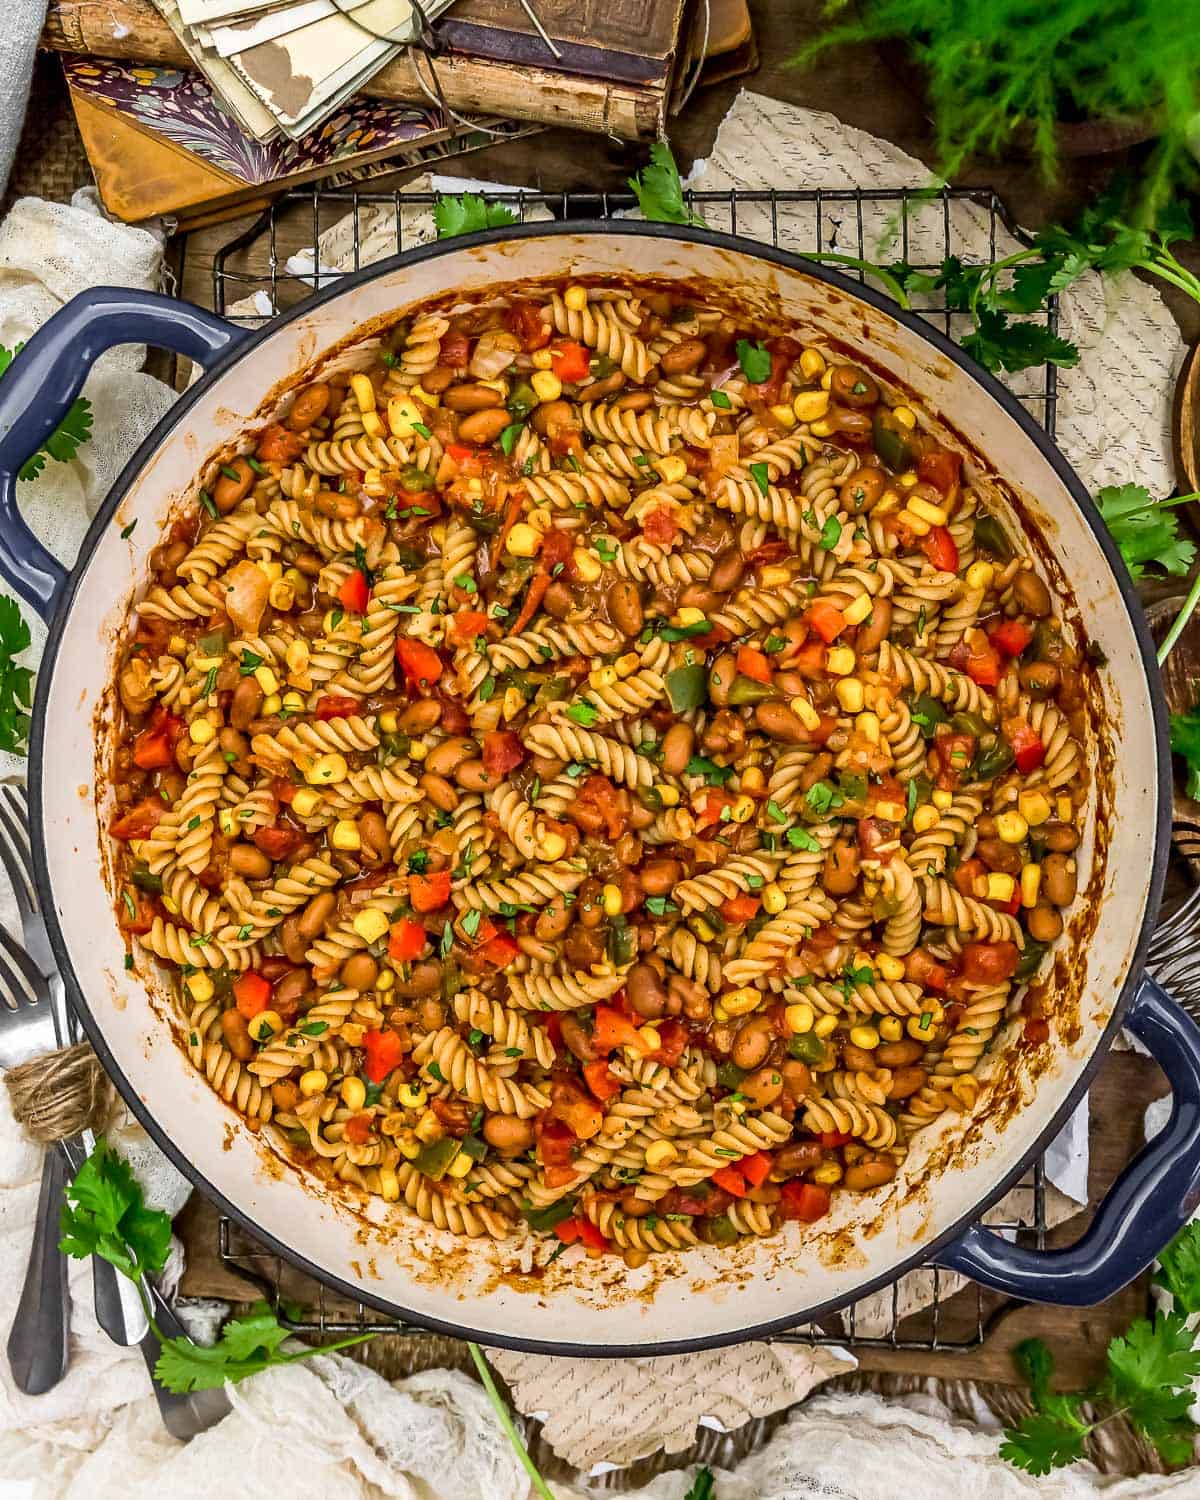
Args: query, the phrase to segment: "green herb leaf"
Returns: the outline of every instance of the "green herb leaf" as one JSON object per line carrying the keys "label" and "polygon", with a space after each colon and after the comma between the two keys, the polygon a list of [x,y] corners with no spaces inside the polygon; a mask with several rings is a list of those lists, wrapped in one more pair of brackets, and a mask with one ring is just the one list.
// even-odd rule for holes
{"label": "green herb leaf", "polygon": [[749,464],[749,472],[760,492],[764,496],[769,493],[769,470],[765,461]]}
{"label": "green herb leaf", "polygon": [[710,1469],[704,1467],[698,1471],[692,1484],[682,1500],[715,1500],[714,1477]]}
{"label": "green herb leaf", "polygon": [[1006,313],[981,308],[978,312],[976,330],[961,340],[961,347],[988,370],[1014,372],[1046,363],[1069,369],[1079,363],[1079,352],[1075,345],[1056,335],[1044,324],[1029,322],[1010,323]]}
{"label": "green herb leaf", "polygon": [[769,379],[771,371],[771,356],[769,350],[761,343],[741,339],[736,342],[736,353],[742,371],[746,379],[753,384],[762,384]]}
{"label": "green herb leaf", "polygon": [[[80,397],[75,400],[60,424],[45,442],[25,463],[19,471],[20,480],[33,480],[43,471],[47,456],[59,462],[68,462],[74,459],[80,447],[90,439],[92,426],[92,406],[86,398]],[[0,344],[0,378],[4,375],[24,346],[19,342],[13,351]]]}
{"label": "green herb leaf", "polygon": [[1137,582],[1142,576],[1144,564],[1155,563],[1171,576],[1182,576],[1190,572],[1197,550],[1192,542],[1178,535],[1178,519],[1171,507],[1179,502],[1156,502],[1142,485],[1127,484],[1119,487],[1104,487],[1095,497],[1100,513],[1114,538],[1133,579]]}
{"label": "green herb leaf", "polygon": [[693,755],[685,767],[685,774],[693,776],[703,776],[708,786],[723,787],[733,775],[733,768],[720,766],[706,757]]}
{"label": "green herb leaf", "polygon": [[731,409],[732,404],[728,395],[723,390],[713,390],[710,394],[710,400],[713,406],[718,409],[725,410]]}
{"label": "green herb leaf", "polygon": [[0,749],[19,755],[26,753],[29,730],[33,675],[32,669],[18,664],[15,658],[31,646],[31,631],[16,600],[6,595],[0,595]]}
{"label": "green herb leaf", "polygon": [[1178,1310],[1191,1315],[1200,1310],[1200,1221],[1193,1220],[1183,1228],[1160,1255],[1160,1268],[1156,1278],[1157,1283],[1167,1289],[1174,1298]]}
{"label": "green herb leaf", "polygon": [[434,206],[434,217],[438,239],[518,223],[517,215],[504,204],[487,202],[477,194],[466,193],[460,196],[440,196]]}
{"label": "green herb leaf", "polygon": [[59,1247],[65,1254],[79,1259],[97,1254],[131,1279],[160,1271],[166,1263],[172,1225],[167,1213],[146,1208],[142,1189],[125,1160],[101,1137],[66,1192],[60,1215],[61,1238]]}
{"label": "green herb leaf", "polygon": [[578,702],[569,706],[566,711],[566,716],[582,727],[589,728],[594,725],[599,717],[599,711],[588,702]]}
{"label": "green herb leaf", "polygon": [[363,1343],[377,1336],[374,1332],[359,1334],[329,1345],[304,1347],[285,1354],[280,1347],[290,1335],[265,1303],[257,1303],[249,1314],[232,1320],[226,1324],[217,1343],[207,1347],[200,1346],[183,1337],[165,1340],[155,1370],[155,1377],[168,1390],[179,1395],[206,1389],[219,1389],[227,1382],[235,1383],[271,1367],[296,1362],[314,1355]]}
{"label": "green herb leaf", "polygon": [[1033,1412],[1024,1417],[1016,1427],[1006,1429],[1004,1440],[999,1449],[1000,1456],[1013,1465],[1035,1476],[1043,1476],[1055,1468],[1068,1465],[1082,1458],[1088,1429],[1085,1424],[1073,1425],[1043,1412]]}
{"label": "green herb leaf", "polygon": [[659,140],[650,147],[650,163],[638,174],[628,180],[628,185],[636,196],[639,208],[644,218],[649,220],[705,227],[705,220],[685,206],[680,175],[669,145]]}

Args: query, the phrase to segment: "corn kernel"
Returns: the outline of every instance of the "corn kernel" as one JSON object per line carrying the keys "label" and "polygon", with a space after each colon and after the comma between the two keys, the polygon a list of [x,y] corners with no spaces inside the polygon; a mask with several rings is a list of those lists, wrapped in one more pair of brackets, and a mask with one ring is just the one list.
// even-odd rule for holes
{"label": "corn kernel", "polygon": [[307,1097],[313,1097],[324,1092],[328,1085],[328,1074],[322,1069],[311,1069],[304,1072],[299,1079],[298,1084],[301,1094]]}
{"label": "corn kernel", "polygon": [[[435,408],[439,406],[441,400],[440,396],[428,392],[421,385],[412,388],[410,393],[413,399],[427,408]],[[479,382],[489,384],[491,382]]]}
{"label": "corn kernel", "polygon": [[377,720],[378,727],[383,733],[392,734],[397,733],[399,727],[397,714],[391,710],[384,710],[379,713]]}
{"label": "corn kernel", "polygon": [[916,425],[916,415],[909,406],[901,405],[892,409],[892,415],[899,424],[909,430],[913,430]]}
{"label": "corn kernel", "polygon": [[827,392],[831,389],[833,374],[832,368],[826,368],[822,375],[820,382],[821,388]]}
{"label": "corn kernel", "polygon": [[785,1009],[784,1017],[785,1023],[792,1034],[799,1035],[809,1032],[813,1029],[815,1021],[815,1015],[812,1005],[805,1001],[800,1001],[788,1005]]}
{"label": "corn kernel", "polygon": [[348,765],[344,756],[338,752],[329,752],[316,757],[306,766],[304,774],[310,785],[323,785],[340,783],[346,780],[348,773]]}
{"label": "corn kernel", "polygon": [[278,678],[270,666],[261,665],[254,672],[255,680],[267,696],[278,692],[279,686]]}
{"label": "corn kernel", "polygon": [[407,1083],[400,1086],[397,1091],[397,1101],[403,1108],[414,1109],[422,1109],[428,1101],[428,1092],[421,1084]]}
{"label": "corn kernel", "polygon": [[758,793],[764,790],[766,786],[766,778],[762,769],[756,766],[749,766],[742,774],[740,780],[740,787],[743,792],[750,793]]}
{"label": "corn kernel", "polygon": [[947,510],[943,507],[934,504],[920,496],[912,496],[908,502],[908,508],[910,512],[916,515],[931,526],[945,526],[949,518]]}
{"label": "corn kernel", "polygon": [[747,823],[754,817],[756,810],[756,805],[753,798],[746,794],[742,794],[736,798],[729,808],[730,821],[737,824]]}
{"label": "corn kernel", "polygon": [[842,1168],[837,1161],[824,1162],[812,1171],[811,1178],[814,1183],[825,1185],[833,1185],[841,1181],[843,1174]]}
{"label": "corn kernel", "polygon": [[814,1034],[821,1038],[825,1038],[829,1036],[836,1030],[839,1023],[836,1015],[823,1015],[814,1023],[813,1030]]}
{"label": "corn kernel", "polygon": [[942,812],[947,810],[953,805],[953,794],[948,790],[937,788],[931,792],[931,799],[935,808]]}
{"label": "corn kernel", "polygon": [[400,1186],[398,1177],[394,1170],[388,1167],[380,1167],[378,1174],[379,1190],[381,1198],[386,1202],[397,1202],[400,1195]]}
{"label": "corn kernel", "polygon": [[[881,1037],[884,1041],[898,1041],[902,1039],[904,1032],[903,1023],[899,1017],[893,1016],[884,1016],[878,1023],[878,1027]],[[879,972],[883,975],[883,967],[881,963]],[[901,973],[904,965],[900,964]]]}
{"label": "corn kernel", "polygon": [[196,655],[193,659],[192,664],[197,671],[207,672],[222,665],[223,659],[221,655],[214,656]]}
{"label": "corn kernel", "polygon": [[415,425],[424,425],[421,410],[408,395],[397,395],[389,400],[387,408],[387,424],[392,435],[399,438],[411,437]]}
{"label": "corn kernel", "polygon": [[883,492],[873,510],[873,514],[877,516],[897,510],[900,505],[900,498],[896,491],[889,488]]}
{"label": "corn kernel", "polygon": [[797,419],[793,407],[785,404],[780,404],[769,407],[769,413],[780,426],[786,429],[792,428],[796,423]]}
{"label": "corn kernel", "polygon": [[830,405],[830,395],[827,389],[801,391],[793,400],[793,409],[796,419],[801,422],[810,423],[825,417]]}
{"label": "corn kernel", "polygon": [[415,740],[410,743],[408,753],[411,760],[418,761],[423,761],[429,753],[429,746],[420,740]]}
{"label": "corn kernel", "polygon": [[658,1171],[674,1162],[678,1156],[678,1150],[672,1141],[663,1139],[652,1142],[645,1150],[645,1161],[648,1168],[653,1171]]}
{"label": "corn kernel", "polygon": [[922,537],[928,535],[932,528],[930,523],[918,516],[915,512],[908,508],[902,508],[898,514],[898,520],[910,530],[915,536]]}
{"label": "corn kernel", "polygon": [[473,1167],[474,1163],[471,1157],[460,1150],[453,1158],[446,1169],[446,1176],[455,1179],[462,1179],[469,1175]]}
{"label": "corn kernel", "polygon": [[585,287],[578,284],[573,284],[566,287],[563,294],[563,300],[567,308],[572,311],[583,311],[588,305],[588,295]]}
{"label": "corn kernel", "polygon": [[273,715],[279,713],[282,707],[282,697],[277,693],[266,696],[262,703],[260,711],[264,717]]}
{"label": "corn kernel", "polygon": [[990,872],[986,878],[986,893],[984,900],[1006,903],[1011,900],[1016,888],[1016,883],[1013,876],[1002,872]]}
{"label": "corn kernel", "polygon": [[176,635],[170,638],[168,645],[168,651],[172,656],[181,657],[185,655],[188,649],[188,644],[184,637]]}
{"label": "corn kernel", "polygon": [[870,595],[864,593],[856,597],[842,610],[843,616],[847,625],[856,625],[862,623],[872,613],[874,602]]}
{"label": "corn kernel", "polygon": [[611,883],[607,883],[602,887],[601,899],[604,912],[607,916],[614,917],[621,914],[622,904],[622,895],[619,887]]}
{"label": "corn kernel", "polygon": [[290,673],[297,673],[304,672],[308,666],[310,653],[307,641],[297,638],[289,643],[285,653],[285,660]]}
{"label": "corn kernel", "polygon": [[1029,831],[1028,822],[1019,811],[1008,810],[997,814],[995,820],[997,836],[1004,842],[1013,845],[1022,843]]}
{"label": "corn kernel", "polygon": [[353,1111],[361,1110],[365,1103],[366,1093],[365,1086],[361,1079],[354,1077],[346,1077],[340,1085],[340,1096],[345,1106]]}
{"label": "corn kernel", "polygon": [[192,1000],[196,1004],[204,1004],[211,1000],[214,992],[214,985],[206,971],[198,970],[192,974],[188,976],[185,982]]}
{"label": "corn kernel", "polygon": [[865,702],[865,691],[863,683],[856,677],[844,677],[834,684],[834,692],[840,707],[845,713],[857,714],[863,710]]}
{"label": "corn kernel", "polygon": [[855,721],[855,728],[862,736],[872,743],[878,745],[880,741],[881,725],[878,717],[874,712],[866,711],[857,715]]}
{"label": "corn kernel", "polygon": [[810,431],[812,435],[824,438],[832,436],[835,430],[833,424],[829,421],[823,418],[810,423]]}
{"label": "corn kernel", "polygon": [[802,351],[799,361],[800,370],[805,379],[813,380],[825,370],[826,363],[824,357],[815,349],[807,348]]}
{"label": "corn kernel", "polygon": [[218,827],[222,835],[229,838],[236,838],[239,831],[231,808],[223,808],[218,810]]}
{"label": "corn kernel", "polygon": [[679,625],[686,627],[702,623],[706,618],[702,610],[694,606],[684,606],[677,611],[675,618]]}
{"label": "corn kernel", "polygon": [[525,699],[519,688],[510,686],[505,689],[502,699],[502,714],[505,721],[511,721],[521,713],[525,706]]}
{"label": "corn kernel", "polygon": [[[378,992],[382,993],[391,990],[395,984],[395,974],[390,970],[384,970],[378,976],[375,982],[375,987]],[[343,1025],[341,1036],[345,1036],[345,1026]]]}
{"label": "corn kernel", "polygon": [[334,848],[343,852],[355,852],[361,849],[361,838],[357,824],[353,819],[343,819],[336,822],[331,830],[330,841]]}
{"label": "corn kernel", "polygon": [[919,482],[918,476],[915,471],[910,470],[898,476],[898,483],[904,488],[911,488]]}
{"label": "corn kernel", "polygon": [[587,548],[575,547],[572,554],[573,571],[580,581],[588,583],[597,581],[602,575],[604,567],[597,556]]}
{"label": "corn kernel", "polygon": [[631,651],[620,656],[613,664],[619,678],[623,679],[638,671],[641,665],[641,659],[637,653]]}
{"label": "corn kernel", "polygon": [[539,853],[543,860],[552,861],[560,859],[565,853],[567,845],[564,837],[556,831],[550,830],[542,836],[539,847]]}
{"label": "corn kernel", "polygon": [[284,1024],[280,1015],[274,1011],[269,1009],[261,1012],[249,1021],[248,1028],[249,1034],[255,1042],[264,1043],[284,1029]]}
{"label": "corn kernel", "polygon": [[871,1025],[859,1025],[851,1028],[849,1035],[852,1044],[864,1050],[873,1050],[880,1045],[880,1035],[877,1029]]}
{"label": "corn kernel", "polygon": [[1037,863],[1028,863],[1023,866],[1020,875],[1021,905],[1026,908],[1032,908],[1037,905],[1039,896],[1042,877],[1042,866]]}
{"label": "corn kernel", "polygon": [[1021,790],[1018,795],[1018,807],[1021,815],[1030,827],[1035,827],[1045,822],[1051,817],[1052,809],[1048,798],[1039,788]]}
{"label": "corn kernel", "polygon": [[593,689],[602,690],[615,686],[619,679],[615,667],[610,664],[591,669],[588,675],[588,683]]}
{"label": "corn kernel", "polygon": [[558,399],[562,393],[562,382],[558,375],[551,369],[535,370],[530,379],[530,383],[540,402],[550,402]]}
{"label": "corn kernel", "polygon": [[851,647],[839,645],[830,648],[827,653],[826,662],[826,670],[834,676],[843,677],[853,672],[856,665],[855,653]]}
{"label": "corn kernel", "polygon": [[255,565],[259,570],[270,582],[277,581],[282,581],[283,568],[280,562],[272,560],[260,560]]}
{"label": "corn kernel", "polygon": [[523,522],[519,522],[510,529],[506,543],[506,549],[512,556],[528,558],[534,557],[540,549],[541,539],[533,527]]}
{"label": "corn kernel", "polygon": [[397,1146],[406,1160],[415,1160],[421,1153],[422,1143],[415,1131],[407,1128],[397,1132],[394,1138]]}
{"label": "corn kernel", "polygon": [[1074,809],[1071,797],[1067,794],[1060,794],[1056,799],[1057,820],[1065,822],[1070,822],[1074,815]]}
{"label": "corn kernel", "polygon": [[653,466],[665,484],[681,484],[689,471],[685,460],[676,454],[669,454],[653,461]]}
{"label": "corn kernel", "polygon": [[673,807],[678,806],[681,799],[679,789],[666,783],[657,787],[659,797],[664,807]]}
{"label": "corn kernel", "polygon": [[189,730],[189,736],[192,742],[199,745],[210,743],[215,737],[216,732],[213,725],[205,718],[197,718],[190,723]]}
{"label": "corn kernel", "polygon": [[992,585],[995,575],[995,568],[991,563],[980,561],[972,564],[966,571],[965,580],[968,588],[975,591],[988,589]]}
{"label": "corn kernel", "polygon": [[776,915],[784,911],[787,906],[787,897],[782,887],[773,881],[762,889],[762,902],[764,910],[771,915]]}
{"label": "corn kernel", "polygon": [[362,373],[356,373],[350,376],[350,385],[360,412],[364,413],[375,410],[376,404],[376,395],[374,387],[369,377]]}
{"label": "corn kernel", "polygon": [[903,962],[891,954],[880,953],[875,957],[874,964],[879,977],[890,983],[894,983],[903,978],[904,972]]}
{"label": "corn kernel", "polygon": [[807,729],[814,730],[820,726],[820,716],[806,696],[798,695],[790,700],[790,707]]}
{"label": "corn kernel", "polygon": [[716,935],[711,925],[701,917],[694,917],[691,921],[690,926],[695,936],[703,942],[712,942]]}
{"label": "corn kernel", "polygon": [[548,371],[552,368],[553,358],[552,352],[548,349],[540,349],[533,352],[531,356],[531,362],[535,370],[542,371]]}
{"label": "corn kernel", "polygon": [[918,1015],[910,1017],[906,1024],[906,1031],[911,1038],[927,1045],[932,1041],[935,1033],[936,1022],[931,1011],[926,1011]]}
{"label": "corn kernel", "polygon": [[638,1036],[643,1047],[648,1054],[657,1051],[662,1047],[662,1040],[660,1032],[650,1024],[639,1029]]}
{"label": "corn kernel", "polygon": [[764,993],[751,987],[742,987],[724,994],[720,999],[728,1016],[735,1017],[746,1015],[757,1009],[764,997]]}
{"label": "corn kernel", "polygon": [[390,926],[387,916],[383,911],[368,908],[358,912],[352,919],[352,927],[356,934],[368,944],[376,942],[386,935]]}
{"label": "corn kernel", "polygon": [[281,708],[290,713],[295,714],[303,712],[306,706],[306,701],[303,695],[293,690],[284,694],[281,700]]}
{"label": "corn kernel", "polygon": [[789,567],[770,564],[760,570],[760,579],[764,588],[771,588],[787,586],[792,582],[792,573]]}
{"label": "corn kernel", "polygon": [[731,1018],[720,1000],[713,1001],[712,1011],[714,1019],[720,1022],[727,1022]]}

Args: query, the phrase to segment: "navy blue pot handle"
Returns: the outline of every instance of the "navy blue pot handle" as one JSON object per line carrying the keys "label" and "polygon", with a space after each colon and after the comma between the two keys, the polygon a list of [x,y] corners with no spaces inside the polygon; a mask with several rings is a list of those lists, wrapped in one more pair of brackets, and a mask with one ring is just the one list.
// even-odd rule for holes
{"label": "navy blue pot handle", "polygon": [[1165,1073],[1172,1088],[1173,1105],[1168,1122],[1118,1177],[1082,1238],[1069,1247],[1040,1251],[1019,1246],[979,1224],[936,1254],[935,1262],[986,1286],[1022,1300],[1080,1306],[1097,1304],[1119,1290],[1144,1270],[1200,1206],[1200,1028],[1154,979],[1145,976],[1123,1023],[1143,1042]]}
{"label": "navy blue pot handle", "polygon": [[192,304],[136,289],[100,286],[77,295],[35,332],[0,382],[0,576],[46,619],[66,578],[65,570],[34,536],[19,513],[16,498],[19,469],[52,434],[78,396],[96,359],[117,344],[144,343],[188,356],[201,365],[210,365],[244,335],[245,331]]}

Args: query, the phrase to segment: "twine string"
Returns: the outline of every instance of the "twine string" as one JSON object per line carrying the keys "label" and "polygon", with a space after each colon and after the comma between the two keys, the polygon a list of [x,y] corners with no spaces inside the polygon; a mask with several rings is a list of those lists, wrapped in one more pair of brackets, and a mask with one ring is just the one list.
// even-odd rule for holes
{"label": "twine string", "polygon": [[3,1073],[15,1119],[33,1140],[45,1146],[75,1136],[88,1129],[102,1131],[116,1100],[114,1089],[89,1043],[81,1042],[20,1063]]}

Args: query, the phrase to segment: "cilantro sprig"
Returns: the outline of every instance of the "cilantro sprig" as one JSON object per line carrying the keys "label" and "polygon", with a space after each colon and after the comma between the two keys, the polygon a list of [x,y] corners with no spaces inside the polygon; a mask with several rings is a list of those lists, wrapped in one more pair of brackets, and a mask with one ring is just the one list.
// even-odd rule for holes
{"label": "cilantro sprig", "polygon": [[0,749],[18,755],[26,754],[30,721],[30,709],[33,675],[32,669],[18,664],[16,658],[32,644],[30,628],[15,600],[0,594]]}
{"label": "cilantro sprig", "polygon": [[1039,1338],[1025,1341],[1014,1350],[1015,1365],[1029,1385],[1033,1411],[1005,1432],[1000,1456],[1034,1476],[1042,1476],[1083,1457],[1089,1436],[1121,1414],[1172,1464],[1190,1459],[1194,1434],[1200,1430],[1187,1414],[1192,1401],[1191,1383],[1200,1373],[1200,1349],[1187,1318],[1200,1310],[1200,1222],[1187,1225],[1162,1254],[1157,1282],[1171,1294],[1175,1308],[1133,1322],[1125,1334],[1114,1337],[1108,1346],[1106,1375],[1095,1388],[1061,1393],[1050,1389],[1055,1365],[1050,1351]]}
{"label": "cilantro sprig", "polygon": [[479,194],[465,193],[460,196],[439,196],[433,210],[438,239],[514,224],[518,222],[517,215],[503,203],[486,202]]}
{"label": "cilantro sprig", "polygon": [[[28,481],[37,478],[44,469],[47,457],[63,463],[73,460],[79,448],[90,439],[92,427],[92,406],[86,398],[80,397],[75,400],[62,421],[38,451],[29,458],[19,471],[19,478]],[[0,378],[4,375],[24,346],[19,342],[12,351],[0,344]]]}
{"label": "cilantro sprig", "polygon": [[650,163],[627,182],[635,195],[644,218],[648,220],[706,227],[706,220],[687,206],[684,200],[681,178],[670,147],[666,142],[658,141],[650,147]]}

